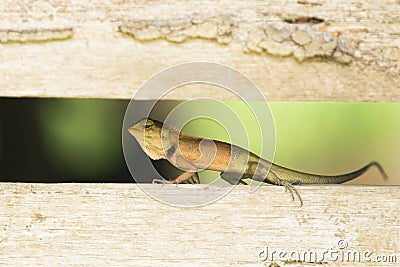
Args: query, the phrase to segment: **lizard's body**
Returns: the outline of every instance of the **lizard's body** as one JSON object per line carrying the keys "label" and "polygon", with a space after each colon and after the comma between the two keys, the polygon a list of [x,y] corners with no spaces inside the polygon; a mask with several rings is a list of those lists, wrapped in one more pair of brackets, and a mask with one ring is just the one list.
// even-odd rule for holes
{"label": "lizard's body", "polygon": [[235,181],[240,182],[241,178],[251,178],[258,181],[276,185],[305,184],[339,184],[353,179],[361,175],[371,167],[375,165],[386,179],[388,178],[380,164],[376,162],[372,162],[360,169],[353,172],[340,175],[330,176],[306,173],[286,168],[272,163],[240,147],[219,141],[194,137],[185,134],[170,126],[164,125],[164,130],[161,122],[148,119],[143,120],[129,128],[129,132],[134,136],[148,156],[154,160],[163,159],[167,159],[176,166],[187,170],[172,182],[179,183],[185,181],[191,177],[200,169],[206,169],[216,171],[227,174],[239,174],[243,176]]}

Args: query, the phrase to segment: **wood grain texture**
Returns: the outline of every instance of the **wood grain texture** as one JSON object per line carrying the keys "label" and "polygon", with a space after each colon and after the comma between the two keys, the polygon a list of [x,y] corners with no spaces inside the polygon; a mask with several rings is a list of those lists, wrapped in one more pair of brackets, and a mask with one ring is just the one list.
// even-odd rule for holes
{"label": "wood grain texture", "polygon": [[[229,65],[249,76],[260,88],[268,100],[353,101],[400,101],[400,2],[395,0],[372,1],[345,0],[325,1],[320,0],[300,1],[291,0],[283,1],[187,1],[177,2],[169,0],[143,1],[82,1],[44,0],[14,1],[2,1],[0,12],[0,96],[19,97],[52,97],[131,98],[141,84],[151,76],[167,67],[189,61],[211,61]],[[171,95],[166,98],[187,98],[193,96],[193,91],[187,90],[186,94]],[[230,100],[230,95],[219,92],[212,96]]]}
{"label": "wood grain texture", "polygon": [[[258,254],[262,249],[303,252],[312,251],[338,250],[338,240],[345,240],[348,244],[346,251],[372,252],[371,257],[396,255],[395,263],[383,263],[382,266],[394,266],[400,262],[400,219],[399,215],[400,199],[399,186],[354,186],[350,185],[314,186],[298,186],[305,205],[300,208],[281,187],[264,187],[251,194],[246,186],[238,186],[230,193],[215,203],[201,207],[184,209],[168,206],[149,197],[136,184],[33,184],[1,183],[0,188],[0,265],[60,265],[155,266],[180,266],[185,264],[215,266],[243,265],[248,266],[270,266],[271,261],[259,262]],[[179,198],[176,187],[171,185],[140,185],[144,188],[156,190],[173,198]],[[337,262],[329,261],[322,266],[374,266],[379,264],[361,259],[361,262]],[[220,190],[224,187],[198,185],[199,195]],[[322,262],[291,262],[289,266],[320,266]],[[280,266],[285,265],[282,261],[274,260]]]}

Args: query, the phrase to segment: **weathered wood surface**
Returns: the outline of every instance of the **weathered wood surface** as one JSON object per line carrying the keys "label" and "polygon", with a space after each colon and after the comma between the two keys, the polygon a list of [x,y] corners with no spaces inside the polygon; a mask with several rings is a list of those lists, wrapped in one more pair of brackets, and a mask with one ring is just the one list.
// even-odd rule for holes
{"label": "weathered wood surface", "polygon": [[[324,251],[345,251],[372,252],[370,256],[373,261],[379,256],[396,256],[395,263],[382,262],[381,266],[397,266],[400,262],[400,218],[399,214],[400,196],[398,186],[363,186],[343,185],[321,186],[298,186],[305,205],[299,208],[298,202],[292,202],[288,193],[281,187],[263,187],[250,195],[246,186],[238,186],[232,192],[213,204],[195,208],[176,208],[161,203],[149,197],[136,184],[33,184],[1,183],[0,188],[0,264],[19,266],[54,265],[137,266],[169,266],[188,265],[227,266],[234,265],[257,266],[272,266],[270,259],[263,263],[258,261],[258,253],[265,247],[272,250],[302,253],[306,251],[316,251],[320,258]],[[153,188],[173,198],[180,198],[174,185],[141,185],[146,189]],[[324,266],[377,266],[377,262],[366,262],[362,257],[360,262],[329,261]],[[221,190],[219,186],[209,187],[198,185],[199,194]],[[291,262],[290,266],[321,266],[321,262]],[[349,243],[345,250],[338,249],[338,240]],[[282,261],[274,260],[280,266],[285,265]]]}
{"label": "weathered wood surface", "polygon": [[[346,0],[324,1],[320,0],[254,1],[185,1],[177,2],[168,0],[144,1],[56,1],[42,0],[17,1],[7,0],[0,3],[0,96],[70,97],[120,98],[129,99],[146,79],[167,67],[188,61],[211,61],[226,64],[241,71],[255,81],[269,100],[390,101],[400,101],[400,2],[395,0],[371,1]],[[194,96],[188,89],[187,94],[169,95],[169,98]],[[229,98],[231,96],[218,92],[213,97]]]}

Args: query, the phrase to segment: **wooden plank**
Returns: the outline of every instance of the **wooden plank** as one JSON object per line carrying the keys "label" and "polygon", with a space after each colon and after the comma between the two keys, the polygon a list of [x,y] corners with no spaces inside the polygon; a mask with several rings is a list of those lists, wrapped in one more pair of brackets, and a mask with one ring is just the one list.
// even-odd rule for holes
{"label": "wooden plank", "polygon": [[[389,0],[361,2],[357,0],[324,1],[320,0],[252,1],[238,1],[219,2],[209,0],[176,2],[168,0],[144,1],[62,1],[32,0],[20,2],[5,0],[0,10],[0,96],[17,97],[52,97],[131,98],[141,84],[154,74],[172,65],[193,61],[211,61],[229,65],[250,76],[269,100],[354,101],[399,101],[400,67],[400,1]],[[199,93],[188,89],[185,94],[169,95],[166,98],[187,98]],[[231,95],[219,91],[214,97],[230,99]]]}
{"label": "wooden plank", "polygon": [[[356,186],[352,185],[306,186],[297,187],[304,200],[304,207],[299,207],[298,202],[292,202],[288,193],[281,187],[263,187],[251,195],[246,186],[238,186],[226,196],[215,203],[195,208],[178,208],[163,204],[149,197],[136,184],[33,184],[1,183],[0,188],[0,265],[67,265],[148,266],[164,266],[193,265],[222,266],[235,265],[256,266],[276,263],[282,266],[285,262],[275,259],[271,261],[272,251],[295,252],[290,256],[281,254],[281,259],[291,259],[291,266],[376,266],[378,256],[395,262],[383,262],[382,266],[394,266],[400,262],[400,219],[399,215],[400,197],[398,186]],[[296,261],[296,253],[315,251],[320,258],[324,251],[361,252],[360,262],[328,260],[326,264],[319,262],[321,258],[307,262]],[[140,185],[147,190],[155,190],[176,200],[182,197],[192,198],[191,185],[179,185],[181,194],[177,194],[178,188],[172,185],[148,185]],[[197,185],[198,194],[210,194],[226,189],[226,187]],[[264,262],[259,261],[259,252],[268,248],[270,258]],[[371,262],[363,258],[369,250]],[[349,246],[341,251],[338,245],[346,245],[346,241]]]}

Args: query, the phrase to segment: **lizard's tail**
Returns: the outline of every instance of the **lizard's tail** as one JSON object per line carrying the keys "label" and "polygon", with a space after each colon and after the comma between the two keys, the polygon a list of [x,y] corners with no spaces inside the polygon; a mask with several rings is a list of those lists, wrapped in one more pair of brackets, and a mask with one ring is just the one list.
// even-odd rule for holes
{"label": "lizard's tail", "polygon": [[367,166],[371,167],[372,166],[376,166],[380,172],[385,181],[387,181],[389,178],[387,174],[383,168],[378,162],[374,161],[367,165]]}
{"label": "lizard's tail", "polygon": [[343,183],[354,179],[360,176],[370,169],[372,166],[376,166],[380,172],[384,180],[388,180],[388,176],[381,165],[377,162],[376,161],[372,161],[372,162],[368,164],[360,169],[350,173],[336,176],[330,176],[322,177],[321,181],[322,179],[323,181],[325,177],[326,179],[326,183]]}
{"label": "lizard's tail", "polygon": [[385,180],[388,180],[388,176],[381,165],[377,162],[373,161],[365,166],[353,172],[345,174],[332,176],[318,175],[305,173],[294,171],[287,172],[277,169],[272,168],[271,170],[276,177],[280,180],[284,180],[292,183],[311,184],[337,184],[346,182],[355,179],[363,174],[373,166],[376,166]]}
{"label": "lizard's tail", "polygon": [[376,166],[380,172],[384,180],[388,180],[388,176],[381,165],[377,162],[376,161],[372,161],[372,162],[361,168],[360,169],[350,173],[341,175],[333,176],[328,176],[322,177],[321,181],[325,180],[326,183],[343,183],[354,179],[360,176],[370,169],[372,166]]}

